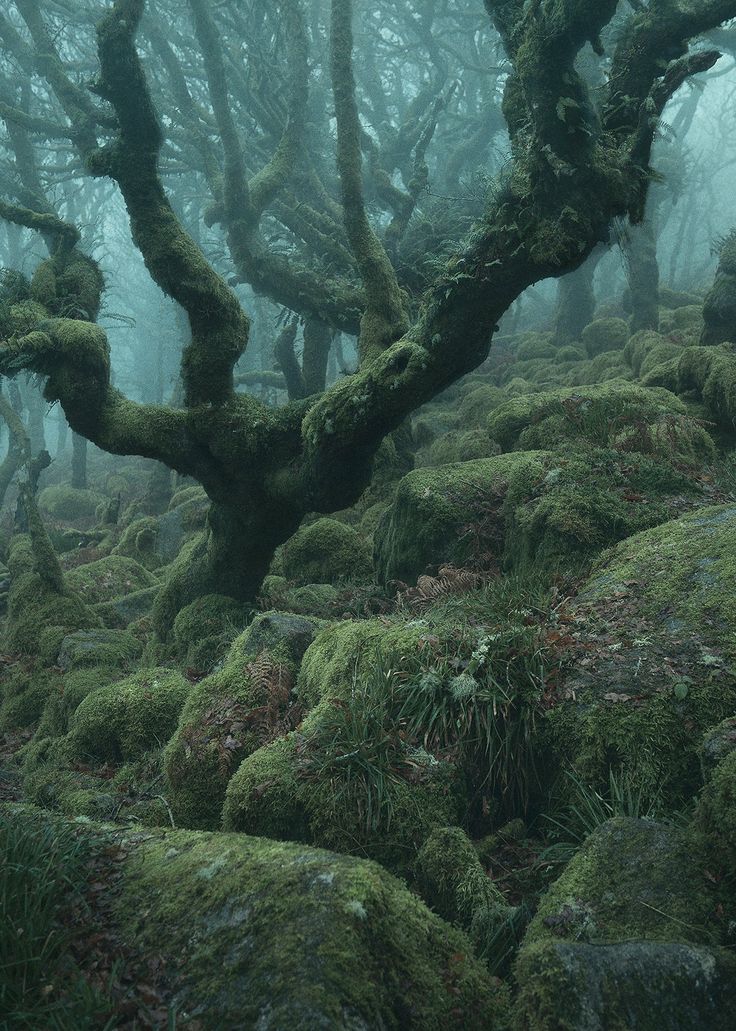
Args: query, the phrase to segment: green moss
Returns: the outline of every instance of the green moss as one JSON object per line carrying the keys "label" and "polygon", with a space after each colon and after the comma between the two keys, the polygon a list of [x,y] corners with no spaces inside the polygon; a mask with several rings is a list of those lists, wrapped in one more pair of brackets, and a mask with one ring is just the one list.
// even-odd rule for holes
{"label": "green moss", "polygon": [[648,425],[677,416],[685,416],[685,405],[675,395],[663,390],[650,390],[634,385],[615,381],[608,384],[589,386],[578,389],[568,388],[520,397],[508,401],[491,414],[488,423],[489,434],[499,445],[503,451],[526,450],[563,444],[572,440],[586,440],[601,446],[609,445],[628,426]]}
{"label": "green moss", "polygon": [[522,951],[515,970],[519,991],[514,1007],[514,1027],[520,1031],[579,1031],[583,1028],[605,1028],[620,1031],[635,1027],[640,1031],[680,1031],[707,1028],[711,1031],[730,1031],[732,1024],[732,995],[736,966],[731,954],[689,944],[633,941],[612,945],[553,942],[538,942]]}
{"label": "green moss", "polygon": [[436,439],[418,456],[417,465],[432,467],[489,457],[497,452],[497,447],[489,438],[487,431],[480,429],[462,431],[450,431]]}
{"label": "green moss", "polygon": [[555,353],[556,360],[560,363],[585,361],[586,356],[585,352],[579,348],[573,345],[566,345],[557,349]]}
{"label": "green moss", "polygon": [[[573,766],[582,780],[599,788],[607,783],[610,769],[623,769],[644,797],[680,806],[688,802],[700,785],[700,744],[704,733],[736,710],[736,682],[732,671],[736,655],[736,610],[732,602],[734,588],[733,539],[736,517],[733,505],[697,511],[626,540],[602,558],[575,605],[576,645],[563,660],[571,662],[559,687],[559,701],[547,714],[543,725],[550,750]],[[575,660],[580,653],[587,657],[584,666]]]}
{"label": "green moss", "polygon": [[442,827],[433,831],[418,853],[414,869],[418,888],[424,900],[445,919],[466,929],[474,943],[479,955],[487,956],[493,947],[494,930],[510,916],[511,910],[500,891],[482,867],[476,851],[464,831],[457,827]]}
{"label": "green moss", "polygon": [[156,576],[133,559],[117,555],[112,555],[78,567],[68,572],[66,577],[68,585],[88,604],[100,604],[145,589],[157,586],[159,582]]}
{"label": "green moss", "polygon": [[20,337],[32,332],[38,325],[40,321],[48,317],[48,313],[43,306],[30,299],[24,299],[10,305],[8,309],[6,335],[10,336],[14,334]]}
{"label": "green moss", "polygon": [[194,686],[165,754],[165,768],[170,802],[178,823],[197,828],[218,826],[227,784],[243,759],[265,742],[270,741],[287,731],[298,716],[292,692],[299,663],[315,632],[315,623],[304,617],[281,613],[263,613],[232,644],[222,667]]}
{"label": "green moss", "polygon": [[711,945],[718,944],[719,930],[711,918],[713,898],[696,843],[678,827],[654,821],[619,817],[607,822],[593,832],[543,898],[528,930],[524,946],[537,941],[561,938],[578,941],[613,941],[635,938],[662,941],[680,941]]}
{"label": "green moss", "polygon": [[57,679],[46,701],[37,731],[38,739],[63,737],[68,731],[70,718],[84,698],[92,692],[120,680],[120,668],[103,666],[85,668],[69,671]]}
{"label": "green moss", "polygon": [[[460,566],[479,559],[482,551],[500,553],[499,542],[503,540],[502,503],[510,480],[523,480],[530,484],[543,478],[547,456],[543,453],[527,453],[520,455],[507,455],[412,472],[400,481],[393,503],[379,524],[374,535],[374,554],[378,579],[384,583],[393,580],[412,583],[429,567],[449,563]],[[473,523],[480,526],[477,532],[468,532]]]}
{"label": "green moss", "polygon": [[58,666],[65,671],[78,668],[100,666],[112,666],[122,672],[131,668],[140,657],[142,650],[141,642],[134,636],[123,631],[110,629],[92,629],[76,631],[64,637],[61,644],[57,660]]}
{"label": "green moss", "polygon": [[92,490],[77,489],[65,484],[60,484],[47,487],[40,492],[38,499],[39,509],[52,519],[75,523],[80,525],[92,523],[95,519],[98,506],[105,501],[104,496]]}
{"label": "green moss", "polygon": [[702,495],[699,486],[661,462],[632,451],[628,453],[591,448],[549,464],[542,482],[532,489],[527,481],[511,481],[504,504],[505,538],[504,560],[507,567],[559,570],[577,567],[612,543],[657,523],[665,522],[671,514],[668,498],[688,497],[691,504],[697,504]]}
{"label": "green moss", "polygon": [[122,681],[93,691],[82,700],[71,718],[67,742],[70,755],[86,761],[105,762],[117,762],[134,758],[155,747],[162,747],[175,730],[177,721],[190,690],[190,684],[176,671],[160,668],[140,672]]}
{"label": "green moss", "polygon": [[736,749],[736,716],[728,718],[707,731],[702,742],[700,753],[701,768],[704,782],[707,783],[718,764]]}
{"label": "green moss", "polygon": [[341,595],[337,588],[330,584],[307,584],[300,587],[287,589],[280,599],[280,607],[287,611],[326,619],[333,618],[340,613],[339,602]]}
{"label": "green moss", "polygon": [[208,501],[207,496],[203,488],[196,484],[187,487],[183,487],[175,491],[170,500],[168,507],[170,512],[181,505],[190,503],[193,501],[206,503]]}
{"label": "green moss", "polygon": [[0,686],[0,731],[9,732],[28,727],[37,722],[49,699],[58,688],[60,680],[58,673],[53,670],[38,668],[34,664],[20,663],[16,669],[5,675]]}
{"label": "green moss", "polygon": [[111,553],[133,559],[150,571],[160,568],[164,563],[162,557],[157,554],[155,545],[158,535],[158,520],[153,517],[144,517],[135,520],[126,527],[120,540]]}
{"label": "green moss", "polygon": [[[710,772],[709,777],[700,800],[696,816],[699,827],[704,832],[709,850],[720,867],[730,875],[730,888],[733,896],[731,900],[731,908],[736,915],[736,894],[733,873],[736,862],[736,751],[731,740],[731,748]],[[728,721],[733,731],[734,719]]]}
{"label": "green moss", "polygon": [[180,1004],[207,1028],[266,1026],[302,1031],[352,1024],[394,1031],[478,1031],[502,1027],[507,1020],[506,997],[473,958],[468,938],[433,915],[399,882],[375,865],[311,849],[234,835],[158,831],[131,837],[132,850],[125,862],[124,892],[115,907],[125,931],[147,949],[161,950],[161,941],[174,961]]}
{"label": "green moss", "polygon": [[675,632],[698,632],[706,640],[723,647],[728,656],[736,656],[736,509],[733,504],[702,508],[624,541],[602,556],[583,594],[585,600],[596,601],[613,596],[628,584],[636,586],[637,607],[651,618],[666,616],[669,627]]}
{"label": "green moss", "polygon": [[605,352],[623,350],[629,336],[629,331],[627,323],[623,319],[613,318],[596,319],[582,331],[582,341],[590,358],[594,358]]}
{"label": "green moss", "polygon": [[16,535],[11,542],[9,565],[12,579],[8,597],[7,621],[3,638],[3,648],[9,652],[36,655],[48,664],[55,662],[62,639],[72,631],[93,628],[100,625],[99,620],[79,595],[63,586],[58,587],[37,571],[30,538],[25,535]]}
{"label": "green moss", "polygon": [[222,825],[225,830],[242,832],[261,837],[307,843],[312,840],[308,814],[305,808],[298,772],[299,739],[292,733],[258,749],[245,759],[228,783],[222,814]]}
{"label": "green moss", "polygon": [[340,580],[357,580],[371,577],[372,565],[369,545],[355,530],[333,519],[323,518],[302,528],[284,544],[282,551],[283,574],[289,579],[304,584]]}
{"label": "green moss", "polygon": [[173,644],[177,657],[188,667],[199,670],[208,671],[227,651],[233,639],[244,624],[246,617],[242,605],[223,595],[209,594],[198,598],[178,612],[173,627]]}
{"label": "green moss", "polygon": [[483,426],[489,413],[501,404],[505,398],[504,390],[489,384],[484,384],[465,394],[457,409],[457,415],[459,426],[464,430],[474,427],[479,427]]}
{"label": "green moss", "polygon": [[531,332],[523,335],[516,349],[517,360],[521,362],[539,358],[554,358],[557,352],[551,333],[541,333]]}
{"label": "green moss", "polygon": [[[596,419],[576,397],[569,408],[560,404],[563,413],[532,424],[521,434],[554,440],[555,429],[560,442],[585,422],[589,435],[608,433],[616,450],[578,446],[559,453],[536,451],[511,452],[489,459],[415,471],[400,482],[393,502],[374,533],[375,564],[380,580],[412,583],[429,569],[449,563],[458,566],[503,563],[504,568],[538,567],[552,570],[581,563],[615,541],[670,517],[675,498],[686,498],[696,505],[703,494],[700,485],[662,460],[677,450],[679,459],[695,464],[714,451],[713,443],[699,426],[684,416],[655,428],[610,420],[601,402]],[[533,419],[527,398],[519,401],[525,419]],[[515,412],[509,410],[506,426]]]}

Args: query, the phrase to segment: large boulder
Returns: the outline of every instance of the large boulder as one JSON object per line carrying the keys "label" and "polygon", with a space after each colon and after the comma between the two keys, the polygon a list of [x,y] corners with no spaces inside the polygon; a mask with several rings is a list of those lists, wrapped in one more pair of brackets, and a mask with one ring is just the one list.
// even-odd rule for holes
{"label": "large boulder", "polygon": [[698,847],[688,834],[670,825],[647,820],[620,818],[603,823],[591,836],[541,902],[525,938],[514,970],[519,986],[517,1026],[526,1031],[555,1028],[577,1031],[615,1027],[654,1027],[677,1031],[693,1031],[705,1027],[725,1031],[732,1026],[732,999],[736,981],[736,959],[720,945],[728,929],[713,916],[717,903]]}
{"label": "large boulder", "polygon": [[413,471],[398,484],[394,500],[374,531],[374,557],[378,578],[385,583],[393,580],[409,583],[443,565],[468,566],[477,570],[530,569],[551,573],[581,565],[604,548],[633,533],[669,519],[673,513],[700,503],[703,494],[702,483],[654,455],[642,454],[629,440],[621,449],[580,446],[552,452],[533,451],[511,452],[487,459]]}
{"label": "large boulder", "polygon": [[600,787],[607,785],[610,769],[622,768],[648,800],[658,797],[682,805],[700,786],[700,747],[703,734],[736,711],[736,677],[732,669],[736,656],[736,505],[727,505],[701,509],[625,540],[603,556],[566,615],[574,632],[561,650],[560,661],[563,674],[557,686],[554,703],[545,716],[543,731],[556,755],[570,761],[582,780]]}
{"label": "large boulder", "polygon": [[369,545],[356,530],[334,519],[322,518],[315,522],[302,527],[283,545],[281,556],[283,572],[288,579],[300,584],[319,583],[344,580],[356,580],[369,578],[372,573],[371,551]]}
{"label": "large boulder", "polygon": [[154,574],[133,559],[119,555],[112,555],[77,567],[66,574],[67,584],[89,605],[105,603],[141,590],[157,586],[159,582]]}
{"label": "large boulder", "polygon": [[[228,834],[117,828],[111,838],[123,876],[109,903],[109,919],[143,956],[162,957],[171,990],[172,1009],[205,1031],[287,1031],[498,1031],[509,1026],[508,994],[474,956],[469,938],[431,912],[406,886],[375,864],[305,847]],[[75,833],[96,849],[105,844],[107,831],[98,825],[76,825]],[[37,810],[16,808],[29,825],[47,826],[53,819]]]}

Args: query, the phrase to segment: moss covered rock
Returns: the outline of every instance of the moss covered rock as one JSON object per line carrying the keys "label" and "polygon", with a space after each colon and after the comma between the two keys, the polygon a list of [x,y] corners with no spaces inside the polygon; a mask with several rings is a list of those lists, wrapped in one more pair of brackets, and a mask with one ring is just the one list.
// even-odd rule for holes
{"label": "moss covered rock", "polygon": [[610,946],[549,941],[525,948],[515,967],[520,989],[515,1005],[514,1027],[521,1031],[586,1031],[635,1027],[641,1031],[730,1031],[733,1025],[732,999],[736,974],[736,965],[731,955],[724,951],[715,954],[708,948],[673,942],[624,942]]}
{"label": "moss covered rock", "polygon": [[149,516],[136,519],[126,527],[119,542],[113,549],[112,554],[122,556],[133,559],[150,571],[160,568],[164,561],[156,550],[156,545],[159,531],[158,520],[154,517]]}
{"label": "moss covered rock", "polygon": [[694,840],[678,828],[648,820],[619,818],[603,824],[589,838],[542,901],[524,940],[515,971],[520,989],[518,1027],[535,1031],[554,1026],[575,1029],[624,1026],[681,1029],[728,1028],[736,961],[718,946],[724,929],[712,920],[715,902],[713,888]]}
{"label": "moss covered rock", "polygon": [[473,427],[480,427],[484,425],[489,413],[506,399],[503,390],[490,384],[483,384],[466,393],[462,399],[457,409],[458,425],[463,430],[467,430]]}
{"label": "moss covered rock", "polygon": [[91,692],[81,702],[71,718],[66,744],[71,757],[98,762],[119,762],[135,758],[155,747],[161,748],[173,733],[191,686],[177,671],[160,668],[140,672],[124,680]]}
{"label": "moss covered rock", "polygon": [[356,580],[369,578],[373,572],[369,545],[354,529],[334,519],[322,518],[302,528],[283,545],[282,552],[282,566],[284,574],[288,579],[301,584],[325,582],[336,580]]}
{"label": "moss covered rock", "polygon": [[[571,564],[577,566],[617,540],[669,518],[683,503],[695,506],[702,497],[702,485],[652,455],[644,455],[637,449],[657,443],[648,429],[644,443],[620,426],[616,440],[621,450],[588,447],[568,448],[566,452],[523,451],[503,454],[493,458],[414,471],[397,486],[395,498],[374,533],[374,557],[380,580],[413,583],[421,574],[445,564],[486,568],[501,564],[504,569],[537,567],[552,572]],[[697,445],[683,434],[680,448]],[[550,423],[563,424],[567,416],[550,416]]]}
{"label": "moss covered rock", "polygon": [[132,635],[118,630],[102,629],[76,631],[63,638],[56,663],[62,671],[79,668],[98,666],[114,666],[122,672],[131,667],[141,655],[142,649],[141,642]]}
{"label": "moss covered rock", "polygon": [[379,580],[385,582],[394,580],[412,583],[430,567],[450,563],[460,566],[481,560],[486,551],[498,555],[503,549],[503,501],[510,482],[522,480],[529,485],[544,478],[547,455],[543,453],[527,453],[518,455],[508,455],[414,471],[399,482],[394,501],[379,523],[374,535],[374,559]]}
{"label": "moss covered rock", "polygon": [[119,834],[123,856],[122,890],[113,903],[111,918],[147,953],[164,954],[172,974],[176,1009],[191,1015],[204,1029],[253,1028],[313,1031],[318,1028],[378,1028],[391,1031],[493,1031],[508,1025],[508,1001],[505,992],[474,957],[467,937],[430,912],[406,887],[377,865],[298,845],[283,844],[236,835],[136,830]]}
{"label": "moss covered rock", "polygon": [[7,617],[3,642],[4,649],[11,653],[19,652],[37,656],[46,663],[55,663],[62,639],[70,632],[100,627],[100,620],[86,602],[65,584],[56,584],[36,570],[36,560],[29,536],[16,534],[11,543],[8,561],[11,583],[8,594]]}
{"label": "moss covered rock", "polygon": [[75,568],[67,573],[67,584],[89,605],[105,603],[136,592],[158,586],[159,581],[153,574],[134,559],[118,555],[112,555]]}
{"label": "moss covered rock", "polygon": [[244,758],[259,747],[286,732],[296,723],[301,712],[292,693],[300,661],[315,633],[318,622],[305,617],[282,613],[263,613],[233,643],[221,668],[195,685],[165,755],[165,768],[171,804],[178,823],[193,827],[217,827],[228,782]]}
{"label": "moss covered rock", "polygon": [[490,416],[488,426],[490,435],[504,451],[568,446],[572,442],[587,442],[601,447],[612,446],[628,451],[667,456],[675,453],[689,459],[703,461],[713,457],[714,446],[710,436],[693,420],[688,418],[685,404],[669,391],[643,388],[637,385],[614,381],[608,384],[589,386],[578,389],[567,388],[514,399],[505,403]]}
{"label": "moss covered rock", "polygon": [[699,510],[628,539],[602,557],[574,606],[576,641],[560,658],[566,671],[559,688],[558,703],[548,712],[544,724],[555,752],[571,762],[582,779],[597,786],[605,785],[611,768],[622,768],[648,799],[660,797],[680,806],[696,792],[700,783],[700,744],[705,732],[736,711],[736,607],[732,601],[736,587],[736,506],[719,506]]}
{"label": "moss covered rock", "polygon": [[623,319],[615,318],[602,318],[594,321],[584,328],[582,335],[582,341],[590,358],[594,357],[605,352],[623,350],[629,335],[628,325]]}
{"label": "moss covered rock", "polygon": [[499,449],[490,439],[487,432],[483,429],[460,431],[450,431],[434,440],[428,447],[419,453],[416,466],[436,466],[488,457],[496,453]]}
{"label": "moss covered rock", "polygon": [[226,653],[233,639],[242,628],[246,620],[246,615],[242,606],[231,598],[222,595],[210,594],[196,599],[177,613],[173,628],[173,644],[177,657],[189,667],[206,672]]}
{"label": "moss covered rock", "polygon": [[104,496],[92,490],[74,488],[64,483],[43,488],[38,497],[38,504],[41,511],[51,519],[68,522],[72,522],[81,526],[87,525],[95,520],[97,508],[105,501]]}

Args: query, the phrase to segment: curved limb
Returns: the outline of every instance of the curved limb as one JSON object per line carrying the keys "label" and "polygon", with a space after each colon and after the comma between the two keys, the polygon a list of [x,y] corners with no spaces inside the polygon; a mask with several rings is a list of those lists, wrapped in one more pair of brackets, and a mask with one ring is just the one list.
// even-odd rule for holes
{"label": "curved limb", "polygon": [[163,189],[157,166],[162,134],[133,41],[143,12],[143,0],[118,0],[98,27],[98,48],[102,73],[97,91],[112,103],[119,119],[119,134],[115,144],[93,155],[87,163],[93,173],[109,175],[119,183],[129,212],[133,237],[156,284],[186,310],[192,332],[192,342],[183,350],[182,369],[186,405],[225,404],[233,395],[233,368],[247,344],[249,323],[235,296],[182,227]]}

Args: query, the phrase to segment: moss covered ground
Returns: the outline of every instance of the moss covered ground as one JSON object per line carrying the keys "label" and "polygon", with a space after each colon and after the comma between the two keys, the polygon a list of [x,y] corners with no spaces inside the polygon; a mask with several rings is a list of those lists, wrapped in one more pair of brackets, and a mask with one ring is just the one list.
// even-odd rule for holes
{"label": "moss covered ground", "polygon": [[[208,531],[207,495],[192,481],[174,482],[169,503],[152,507],[144,496],[150,468],[92,454],[88,489],[74,490],[52,468],[26,525],[14,530],[10,508],[0,521],[0,815],[56,857],[54,842],[79,842],[100,887],[98,897],[61,878],[83,943],[92,917],[104,920],[105,991],[79,952],[46,997],[68,1022],[146,1012],[142,1027],[420,1029],[585,1031],[589,1028],[727,1029],[736,978],[736,564],[736,478],[733,473],[734,343],[708,337],[700,300],[664,292],[659,327],[632,334],[619,306],[604,308],[576,339],[559,346],[548,326],[505,337],[484,365],[425,406],[381,447],[371,487],[349,510],[310,514],[276,552],[256,598],[235,600],[217,585],[177,608],[166,585],[187,574]],[[15,319],[39,316],[28,297]]]}

